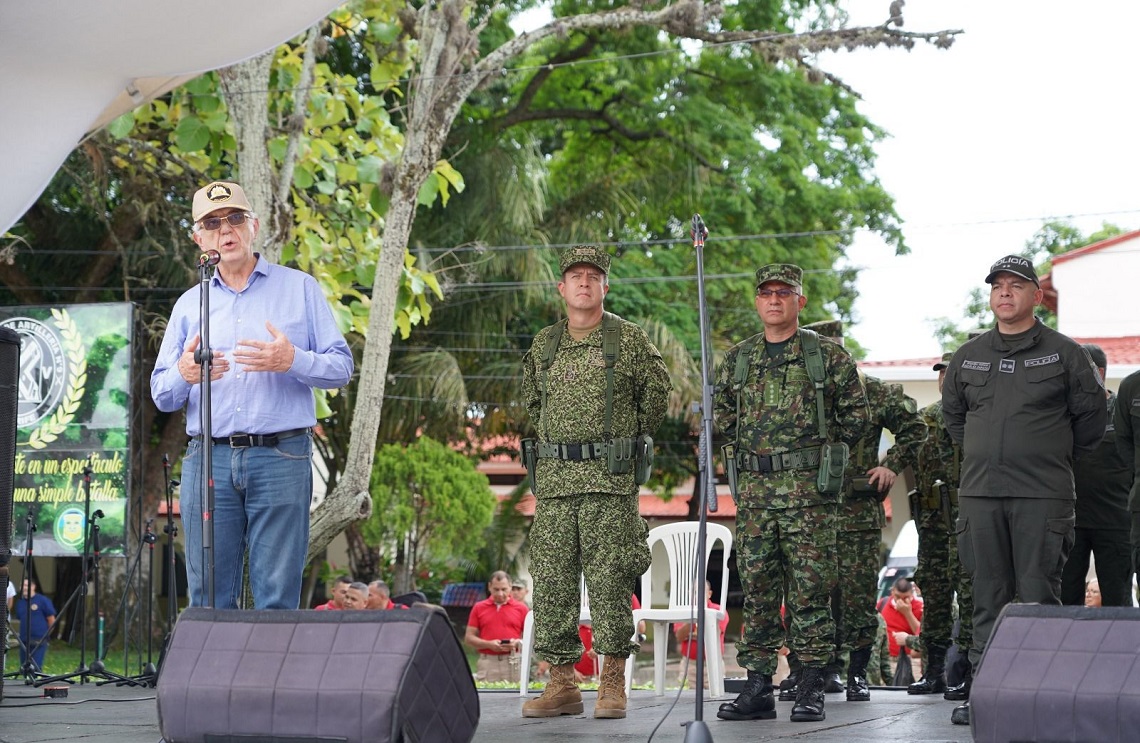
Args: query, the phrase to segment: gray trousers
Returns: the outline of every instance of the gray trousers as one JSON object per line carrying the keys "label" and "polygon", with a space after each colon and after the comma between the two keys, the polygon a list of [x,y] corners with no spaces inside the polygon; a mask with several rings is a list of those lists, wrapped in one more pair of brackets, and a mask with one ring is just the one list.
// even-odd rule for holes
{"label": "gray trousers", "polygon": [[973,579],[973,644],[968,656],[976,673],[1000,611],[1010,602],[1059,605],[1062,570],[1074,540],[1075,501],[1069,499],[960,497],[957,535],[960,561]]}

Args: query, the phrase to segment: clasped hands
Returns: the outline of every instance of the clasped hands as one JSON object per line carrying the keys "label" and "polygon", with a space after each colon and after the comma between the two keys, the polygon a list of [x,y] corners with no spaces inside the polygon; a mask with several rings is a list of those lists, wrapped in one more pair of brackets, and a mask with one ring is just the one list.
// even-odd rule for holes
{"label": "clasped hands", "polygon": [[[270,342],[255,340],[239,340],[233,352],[233,362],[248,372],[287,372],[292,366],[296,349],[286,336],[267,321],[265,326],[273,338]],[[178,371],[189,384],[197,384],[201,383],[201,367],[195,356],[201,342],[200,334],[196,334],[185,347],[178,363]],[[211,357],[210,372],[210,381],[218,381],[229,371],[230,363],[223,352],[214,350]]]}

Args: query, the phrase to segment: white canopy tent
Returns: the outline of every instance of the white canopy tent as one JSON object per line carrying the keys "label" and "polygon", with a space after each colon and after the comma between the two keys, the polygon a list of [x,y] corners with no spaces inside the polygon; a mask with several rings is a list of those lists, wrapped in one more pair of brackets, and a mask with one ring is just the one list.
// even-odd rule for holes
{"label": "white canopy tent", "polygon": [[337,7],[342,0],[200,0],[190,3],[167,0],[105,0],[96,3],[67,0],[0,0],[0,233],[12,226],[40,195],[67,156],[84,137],[130,109],[206,71],[224,67],[259,54],[302,32]]}

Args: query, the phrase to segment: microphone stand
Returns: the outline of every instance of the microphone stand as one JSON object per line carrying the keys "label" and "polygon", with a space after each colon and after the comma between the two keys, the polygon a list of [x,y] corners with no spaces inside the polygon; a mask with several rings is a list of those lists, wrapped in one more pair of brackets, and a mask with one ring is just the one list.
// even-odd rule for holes
{"label": "microphone stand", "polygon": [[718,507],[712,451],[713,441],[712,394],[710,367],[710,328],[704,282],[703,248],[708,231],[698,212],[692,217],[691,234],[696,257],[699,317],[701,341],[702,398],[701,402],[702,422],[699,440],[699,479],[704,495],[699,511],[698,531],[697,608],[695,710],[694,720],[686,723],[685,743],[712,743],[711,731],[703,720],[705,654],[704,639],[707,603],[702,600],[704,596],[703,584],[707,569],[706,547],[707,543],[707,511],[716,511]]}
{"label": "microphone stand", "polygon": [[25,659],[19,670],[5,675],[12,678],[23,677],[26,685],[32,685],[37,679],[48,676],[36,667],[32,654],[42,642],[46,642],[46,636],[33,648],[31,640],[31,584],[35,580],[34,573],[33,534],[37,530],[35,519],[38,504],[34,502],[29,504],[26,516],[26,542],[24,554],[24,578],[28,583],[28,589],[21,592],[25,607],[25,617],[21,622],[20,634],[22,638],[18,638],[24,651]]}
{"label": "microphone stand", "polygon": [[195,360],[200,366],[199,428],[202,439],[201,474],[202,494],[202,566],[205,582],[204,606],[211,609],[215,606],[214,528],[213,513],[215,506],[215,489],[212,471],[211,373],[212,359],[209,337],[209,286],[212,275],[211,268],[220,261],[220,254],[214,250],[201,254],[199,261],[200,315],[200,342],[195,354]]}
{"label": "microphone stand", "polygon": [[[142,555],[145,547],[149,546],[147,609],[148,665],[136,676],[125,676],[106,670],[104,666],[97,669],[110,678],[96,683],[97,687],[114,681],[117,685],[152,686],[155,674],[154,667],[150,661],[151,646],[150,639],[152,627],[151,616],[151,583],[153,575],[153,545],[157,539],[151,528],[153,518],[145,521],[145,529],[124,583],[129,587],[132,579],[141,565]],[[118,626],[129,625],[130,621],[126,611],[130,591],[124,592],[116,620]],[[124,670],[129,666],[129,645],[126,632],[124,632]],[[105,650],[101,650],[96,663],[92,665],[93,670],[102,665],[102,659],[105,655]],[[140,595],[137,600],[141,604],[142,600]]]}
{"label": "microphone stand", "polygon": [[[173,488],[180,483],[170,477],[171,467],[169,455],[164,453],[163,458],[163,466],[166,485],[165,489],[166,521],[163,530],[166,537],[165,545],[167,558],[164,565],[167,578],[167,601],[166,638],[172,633],[176,615],[178,610],[177,603],[177,583],[176,556],[174,546],[174,541],[178,531],[173,516]],[[166,639],[164,639],[163,650],[160,654],[160,658],[165,650]]]}

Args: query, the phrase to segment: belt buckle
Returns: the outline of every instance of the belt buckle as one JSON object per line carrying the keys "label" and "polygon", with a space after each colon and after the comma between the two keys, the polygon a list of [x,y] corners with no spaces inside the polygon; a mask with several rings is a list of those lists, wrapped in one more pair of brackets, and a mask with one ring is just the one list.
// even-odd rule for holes
{"label": "belt buckle", "polygon": [[248,448],[252,446],[252,437],[248,434],[235,434],[228,437],[230,448]]}

